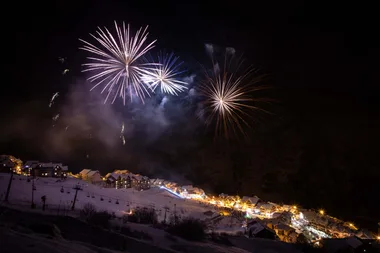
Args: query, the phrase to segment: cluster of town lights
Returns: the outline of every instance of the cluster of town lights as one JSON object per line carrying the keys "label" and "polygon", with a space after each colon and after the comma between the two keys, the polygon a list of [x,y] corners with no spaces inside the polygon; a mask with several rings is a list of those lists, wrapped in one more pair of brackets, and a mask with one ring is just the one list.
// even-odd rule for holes
{"label": "cluster of town lights", "polygon": [[[220,208],[220,214],[224,216],[232,215],[227,209],[231,209],[245,213],[247,218],[257,217],[261,219],[272,218],[275,213],[289,212],[293,214],[292,223],[290,226],[308,230],[310,232],[320,238],[336,237],[337,231],[330,231],[327,227],[325,232],[321,231],[320,229],[309,224],[310,222],[305,219],[303,213],[299,211],[296,205],[291,206],[281,205],[277,205],[273,203],[268,207],[264,205],[259,207],[257,207],[255,203],[250,203],[250,201],[245,201],[238,196],[208,196],[203,193],[197,193],[189,194],[186,188],[177,186],[175,183],[168,183],[161,185],[160,183],[158,186],[163,189],[182,199],[191,199]],[[318,214],[324,217],[334,218],[327,215],[325,210],[322,209],[318,210]],[[352,223],[344,223],[352,230],[358,230],[358,228]],[[348,234],[343,232],[339,232],[338,238],[342,238],[348,236]],[[378,240],[380,240],[380,236],[376,236]]]}
{"label": "cluster of town lights", "polygon": [[[246,213],[247,217],[257,216],[261,216],[264,218],[271,218],[274,212],[278,212],[289,211],[293,213],[297,211],[297,207],[293,205],[292,210],[279,206],[275,206],[274,209],[268,210],[264,210],[255,208],[255,204],[253,204],[247,201],[243,201],[239,196],[228,196],[224,197],[208,196],[203,193],[193,194],[188,194],[187,190],[172,184],[166,184],[164,185],[160,185],[159,187],[166,190],[179,198],[196,200],[204,203],[216,206],[222,208],[234,209],[238,211]],[[228,211],[222,214],[227,215]]]}

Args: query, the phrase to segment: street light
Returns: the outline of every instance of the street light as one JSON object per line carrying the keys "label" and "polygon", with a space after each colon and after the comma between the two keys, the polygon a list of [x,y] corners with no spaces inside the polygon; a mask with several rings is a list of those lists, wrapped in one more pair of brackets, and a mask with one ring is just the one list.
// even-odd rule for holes
{"label": "street light", "polygon": [[325,213],[325,211],[321,209],[320,211],[319,209],[319,213],[322,215],[326,214]]}

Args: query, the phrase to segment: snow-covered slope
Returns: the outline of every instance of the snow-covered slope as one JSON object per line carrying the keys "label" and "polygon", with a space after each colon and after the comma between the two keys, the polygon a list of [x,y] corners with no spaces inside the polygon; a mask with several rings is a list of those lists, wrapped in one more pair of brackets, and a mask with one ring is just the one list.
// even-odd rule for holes
{"label": "snow-covered slope", "polygon": [[[171,213],[175,212],[181,216],[190,216],[203,219],[205,217],[203,213],[213,208],[192,200],[187,200],[179,198],[160,188],[154,188],[144,191],[138,191],[134,189],[125,189],[103,188],[85,182],[74,178],[69,178],[62,182],[54,178],[38,178],[35,182],[34,201],[37,205],[37,210],[42,207],[41,197],[45,195],[47,208],[49,210],[67,210],[71,208],[75,193],[74,187],[79,184],[82,189],[78,191],[77,199],[75,209],[81,209],[87,203],[91,203],[95,205],[98,210],[105,210],[109,212],[115,212],[116,215],[121,215],[126,212],[137,207],[150,207],[155,208],[161,220],[165,215],[165,208],[168,209],[167,216]],[[11,204],[27,206],[31,204],[32,192],[32,181],[28,182],[25,176],[15,175],[11,187],[9,198]],[[8,185],[10,174],[6,174],[0,173],[0,199],[4,199],[5,193]]]}

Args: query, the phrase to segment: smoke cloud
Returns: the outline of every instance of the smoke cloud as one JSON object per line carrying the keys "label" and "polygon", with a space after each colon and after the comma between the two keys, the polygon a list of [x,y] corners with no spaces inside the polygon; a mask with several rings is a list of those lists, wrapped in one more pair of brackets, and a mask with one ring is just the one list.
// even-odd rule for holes
{"label": "smoke cloud", "polygon": [[[153,172],[155,166],[160,170],[171,170],[168,157],[188,148],[188,146],[194,145],[194,140],[186,140],[187,136],[196,130],[199,124],[194,115],[191,104],[195,103],[194,89],[187,90],[179,95],[179,97],[156,94],[142,102],[134,99],[132,102],[128,101],[125,106],[118,100],[113,104],[104,103],[104,96],[96,90],[90,92],[91,84],[83,80],[79,80],[72,84],[68,93],[50,108],[51,118],[59,113],[59,119],[51,121],[44,135],[44,152],[53,157],[67,157],[78,156],[79,152],[85,159],[110,160],[115,161],[126,169],[130,166]],[[195,76],[191,75],[185,78],[189,85],[193,84]],[[184,99],[189,103],[183,103]]]}

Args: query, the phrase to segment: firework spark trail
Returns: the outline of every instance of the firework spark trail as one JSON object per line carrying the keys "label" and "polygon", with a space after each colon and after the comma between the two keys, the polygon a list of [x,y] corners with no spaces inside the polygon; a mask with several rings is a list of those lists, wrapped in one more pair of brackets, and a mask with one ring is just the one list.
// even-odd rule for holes
{"label": "firework spark trail", "polygon": [[125,128],[124,123],[123,121],[121,128],[121,131],[120,135],[121,133],[120,137],[122,140],[123,145],[125,145],[126,141],[125,140],[124,134]]}
{"label": "firework spark trail", "polygon": [[233,58],[231,49],[226,51],[222,69],[220,69],[220,64],[212,58],[214,68],[212,73],[205,71],[206,75],[199,87],[200,92],[205,98],[205,110],[208,115],[206,122],[209,124],[215,120],[215,126],[216,134],[223,134],[228,140],[231,130],[236,134],[238,130],[245,135],[244,126],[251,126],[248,122],[248,118],[253,111],[258,111],[267,112],[261,108],[255,105],[255,102],[264,101],[266,99],[253,97],[251,93],[265,89],[267,87],[255,85],[261,80],[260,76],[254,77],[255,72],[254,69],[248,69],[241,74],[237,74],[242,62],[239,62],[236,72],[234,72],[230,69],[232,65]]}
{"label": "firework spark trail", "polygon": [[59,92],[55,92],[57,93],[54,93],[50,101],[49,106],[50,107],[52,107],[53,103],[54,105],[54,100],[59,96]]}
{"label": "firework spark trail", "polygon": [[158,56],[158,60],[157,64],[151,72],[142,76],[142,79],[144,83],[148,84],[150,88],[154,91],[159,86],[162,93],[165,93],[173,95],[178,95],[178,93],[182,92],[186,89],[189,89],[185,85],[189,84],[188,83],[177,79],[179,75],[185,71],[179,71],[180,65],[181,67],[182,62],[178,62],[179,57],[175,57],[173,53],[167,54],[160,53]]}
{"label": "firework spark trail", "polygon": [[63,64],[66,60],[66,58],[64,57],[59,57],[58,60]]}
{"label": "firework spark trail", "polygon": [[55,123],[53,122],[55,122],[59,119],[60,115],[59,113],[57,114],[56,115],[52,117],[53,123],[52,127],[55,127]]}
{"label": "firework spark trail", "polygon": [[149,63],[142,63],[140,60],[146,53],[154,47],[155,40],[146,46],[145,45],[148,36],[147,27],[143,30],[141,27],[132,38],[131,36],[130,27],[124,24],[120,28],[115,21],[115,26],[117,35],[116,40],[107,28],[102,29],[98,27],[97,36],[90,34],[102,47],[102,49],[88,42],[81,40],[85,45],[79,48],[95,55],[95,57],[87,57],[91,62],[84,64],[85,68],[84,72],[88,71],[95,72],[88,80],[92,82],[97,82],[91,90],[95,89],[98,85],[105,84],[101,92],[102,93],[107,90],[105,104],[113,92],[112,104],[118,96],[122,98],[125,105],[126,94],[128,90],[131,100],[133,91],[143,102],[146,95],[150,96],[148,89],[141,80],[141,75],[150,74],[155,64]]}
{"label": "firework spark trail", "polygon": [[59,113],[57,114],[53,117],[52,118],[53,121],[57,121],[60,115]]}

